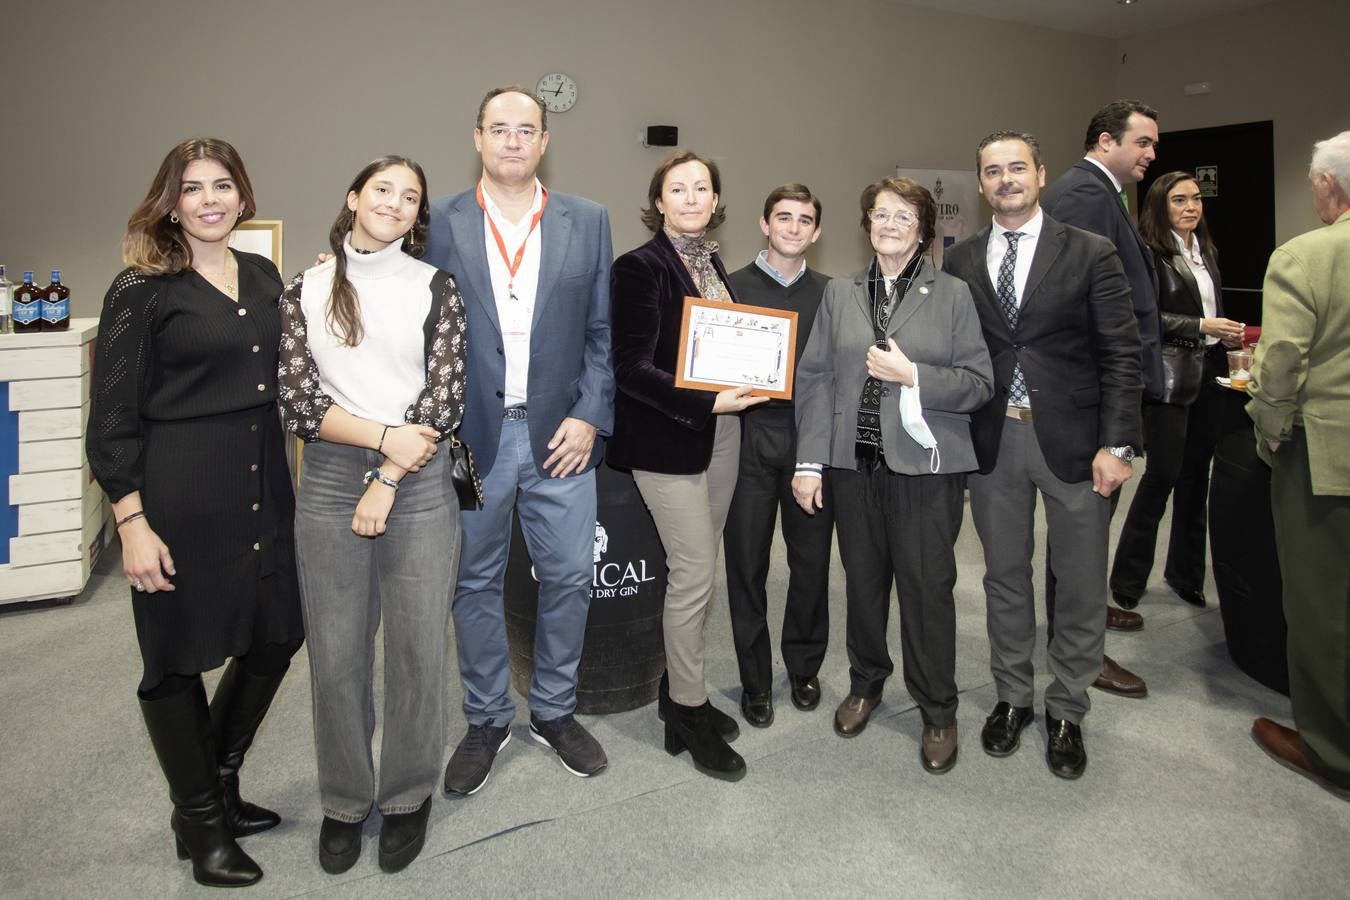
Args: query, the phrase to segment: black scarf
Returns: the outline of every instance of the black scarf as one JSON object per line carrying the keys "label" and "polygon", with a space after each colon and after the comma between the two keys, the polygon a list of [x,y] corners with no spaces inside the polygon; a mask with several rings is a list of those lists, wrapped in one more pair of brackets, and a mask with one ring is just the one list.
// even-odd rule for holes
{"label": "black scarf", "polygon": [[[875,256],[868,267],[867,281],[875,346],[888,351],[886,331],[890,318],[898,308],[921,269],[923,256],[921,251],[916,253],[893,283],[888,293],[885,287],[885,280]],[[859,397],[855,443],[855,452],[858,460],[876,465],[884,459],[880,415],[883,384],[868,375]]]}

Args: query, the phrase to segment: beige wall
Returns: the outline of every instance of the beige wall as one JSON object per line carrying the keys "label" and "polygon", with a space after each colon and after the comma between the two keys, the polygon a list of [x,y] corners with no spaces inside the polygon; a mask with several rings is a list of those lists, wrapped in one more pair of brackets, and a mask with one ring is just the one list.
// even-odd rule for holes
{"label": "beige wall", "polygon": [[732,268],[747,262],[762,244],[755,222],[766,191],[784,180],[804,180],[824,198],[826,234],[813,252],[812,264],[835,275],[852,271],[866,259],[854,208],[860,187],[900,166],[969,168],[974,143],[994,127],[1027,128],[1042,136],[1052,174],[1073,161],[1087,115],[1115,89],[1112,41],[907,8],[887,0],[686,0],[680,3],[610,0],[517,0],[518,20],[507,30],[497,19],[502,3],[395,0],[336,15],[345,5],[294,0],[70,2],[20,3],[6,15],[6,35],[35,43],[56,35],[64,44],[57,64],[5,68],[0,103],[11,129],[0,148],[0,260],[12,269],[62,267],[74,290],[76,315],[94,315],[119,262],[119,235],[168,147],[195,132],[219,135],[236,143],[254,180],[261,217],[285,220],[286,269],[296,271],[321,249],[350,177],[367,159],[391,151],[423,161],[436,196],[464,188],[477,176],[470,128],[485,88],[562,69],[578,79],[582,98],[571,112],[555,117],[543,176],[553,188],[593,198],[611,208],[616,252],[647,239],[637,216],[651,171],[663,153],[639,146],[638,134],[647,123],[679,125],[682,144],[716,157],[723,167],[727,222],[716,235]]}
{"label": "beige wall", "polygon": [[[1281,242],[1321,224],[1312,209],[1306,176],[1313,142],[1350,128],[1350,92],[1347,88],[1346,40],[1350,33],[1350,4],[1340,0],[1286,0],[1158,33],[1120,40],[1119,52],[1125,56],[1116,85],[1118,94],[1145,100],[1159,109],[1162,131],[1181,130],[1263,120],[1274,121],[1274,146],[1277,242]],[[1183,96],[1182,85],[1204,81],[1213,83],[1212,94],[1192,97]]]}
{"label": "beige wall", "polygon": [[[815,267],[839,275],[866,259],[854,209],[860,187],[897,166],[966,168],[978,137],[997,127],[1027,128],[1041,136],[1051,179],[1076,158],[1086,117],[1111,95],[1140,96],[1161,109],[1164,131],[1263,119],[1275,120],[1278,232],[1281,239],[1315,226],[1303,182],[1310,142],[1350,126],[1336,40],[1350,31],[1350,5],[1332,0],[1288,0],[1171,31],[1118,42],[912,8],[887,0],[685,0],[679,4],[641,0],[519,0],[515,29],[499,27],[496,3],[390,0],[359,16],[315,0],[235,0],[231,2],[54,0],[20,5],[7,15],[7,34],[38,44],[50,35],[64,43],[58,65],[6,67],[0,99],[10,130],[0,145],[0,257],[13,271],[61,267],[75,290],[76,315],[95,315],[109,279],[120,267],[118,243],[127,216],[143,195],[164,151],[188,134],[216,134],[237,144],[255,182],[261,217],[285,220],[288,271],[298,270],[322,247],[350,176],[370,157],[397,151],[422,160],[437,196],[467,187],[478,172],[470,134],[477,103],[486,87],[562,69],[578,79],[582,97],[573,111],[553,118],[543,176],[556,189],[588,196],[610,207],[618,253],[646,239],[637,215],[651,170],[663,153],[637,144],[645,124],[679,125],[682,143],[720,160],[729,218],[716,235],[732,268],[746,262],[762,245],[755,223],[766,190],[787,179],[808,182],[824,199],[826,233],[811,255]],[[1182,83],[1214,81],[1213,95],[1187,99]]]}

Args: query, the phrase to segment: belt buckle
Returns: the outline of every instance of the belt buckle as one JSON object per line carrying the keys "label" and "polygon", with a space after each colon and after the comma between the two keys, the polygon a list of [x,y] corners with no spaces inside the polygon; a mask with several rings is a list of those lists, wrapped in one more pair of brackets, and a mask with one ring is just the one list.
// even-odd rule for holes
{"label": "belt buckle", "polygon": [[1031,409],[1012,405],[1008,405],[1006,413],[1007,417],[1019,420],[1024,423],[1032,423],[1032,413]]}
{"label": "belt buckle", "polygon": [[524,405],[520,406],[507,407],[504,409],[503,418],[507,420],[524,420],[527,416],[527,409]]}

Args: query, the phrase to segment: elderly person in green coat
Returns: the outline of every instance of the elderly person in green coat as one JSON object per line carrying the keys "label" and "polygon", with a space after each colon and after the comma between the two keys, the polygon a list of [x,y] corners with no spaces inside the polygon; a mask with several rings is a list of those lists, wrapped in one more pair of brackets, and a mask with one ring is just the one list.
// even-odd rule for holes
{"label": "elderly person in green coat", "polygon": [[1299,236],[1278,248],[1270,259],[1264,285],[1263,332],[1256,351],[1247,411],[1255,423],[1259,451],[1272,468],[1272,503],[1287,622],[1291,699],[1295,730],[1261,717],[1252,725],[1254,738],[1273,759],[1350,800],[1350,589],[1350,381],[1350,130],[1315,145],[1310,174],[1314,206],[1326,227]]}

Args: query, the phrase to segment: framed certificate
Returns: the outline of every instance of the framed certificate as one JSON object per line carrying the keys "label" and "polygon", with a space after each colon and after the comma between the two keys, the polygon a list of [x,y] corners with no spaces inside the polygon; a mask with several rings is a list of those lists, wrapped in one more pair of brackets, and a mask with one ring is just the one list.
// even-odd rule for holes
{"label": "framed certificate", "polygon": [[793,311],[685,297],[675,383],[677,387],[717,392],[750,384],[754,395],[791,400],[793,381],[798,313]]}

